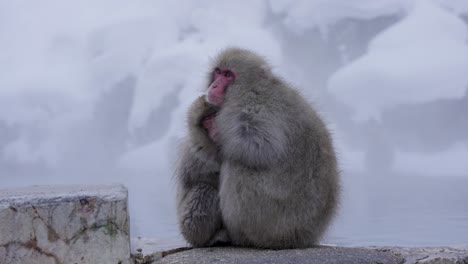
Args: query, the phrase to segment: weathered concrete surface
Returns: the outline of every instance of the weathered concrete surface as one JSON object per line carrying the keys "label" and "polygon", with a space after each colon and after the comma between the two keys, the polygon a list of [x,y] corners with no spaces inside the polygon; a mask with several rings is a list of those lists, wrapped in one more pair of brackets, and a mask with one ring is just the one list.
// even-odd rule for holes
{"label": "weathered concrete surface", "polygon": [[168,263],[394,263],[417,264],[468,264],[468,246],[434,247],[364,247],[357,248],[326,246],[301,250],[282,250],[278,251],[270,250],[262,250],[226,247],[222,248],[216,248],[194,249],[187,248],[187,244],[178,240],[170,241],[170,243],[160,240],[139,238],[132,241],[133,253],[133,260],[135,264]]}
{"label": "weathered concrete surface", "polygon": [[194,249],[188,250],[158,258],[157,257],[153,263],[169,264],[196,263],[202,264],[221,263],[229,264],[240,263],[262,264],[267,263],[296,264],[296,263],[313,264],[333,264],[337,263],[362,264],[370,263],[393,264],[398,264],[404,262],[403,258],[389,252],[384,252],[371,249],[323,246],[315,248],[283,250],[263,250],[231,247]]}
{"label": "weathered concrete surface", "polygon": [[406,260],[405,264],[468,264],[468,246],[454,246],[452,247],[433,247],[419,248],[397,247],[386,247],[376,248],[377,250],[386,252],[390,252],[397,255],[401,256]]}
{"label": "weathered concrete surface", "polygon": [[17,264],[67,264],[71,263],[84,264],[96,263],[123,264],[130,263],[129,226],[129,219],[127,205],[127,189],[121,185],[113,185],[111,186],[45,186],[16,189],[0,190],[0,263]]}

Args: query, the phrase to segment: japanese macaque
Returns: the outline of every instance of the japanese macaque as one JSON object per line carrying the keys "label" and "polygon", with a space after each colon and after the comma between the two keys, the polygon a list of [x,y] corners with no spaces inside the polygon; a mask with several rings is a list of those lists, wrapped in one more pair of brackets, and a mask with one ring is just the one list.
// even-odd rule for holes
{"label": "japanese macaque", "polygon": [[218,153],[218,148],[210,138],[213,137],[213,129],[209,126],[212,125],[214,110],[205,102],[204,97],[200,97],[191,106],[188,117],[189,135],[182,147],[178,167],[176,171],[178,186],[178,194],[177,194],[179,226],[183,235],[187,241],[195,247],[210,246],[220,242],[228,242],[227,238],[217,238],[216,233],[227,235],[222,230],[222,221],[219,203],[219,176],[221,164],[221,160]]}
{"label": "japanese macaque", "polygon": [[273,73],[268,63],[261,57],[250,51],[237,48],[228,48],[218,55],[210,72],[206,95],[197,99],[190,109],[188,119],[190,132],[182,153],[176,176],[179,182],[178,201],[178,215],[182,233],[189,243],[195,246],[209,246],[222,241],[238,246],[278,249],[310,247],[317,244],[334,216],[339,198],[339,177],[336,158],[330,134],[321,118],[308,102],[294,89]]}

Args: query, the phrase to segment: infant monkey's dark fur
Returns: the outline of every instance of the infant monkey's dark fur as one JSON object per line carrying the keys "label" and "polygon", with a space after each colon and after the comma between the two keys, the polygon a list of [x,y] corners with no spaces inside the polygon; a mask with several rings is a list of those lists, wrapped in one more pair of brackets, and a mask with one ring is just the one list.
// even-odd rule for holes
{"label": "infant monkey's dark fur", "polygon": [[302,248],[316,245],[334,216],[339,198],[339,176],[336,157],[330,135],[323,121],[309,103],[296,91],[280,78],[273,74],[270,67],[263,58],[250,51],[237,48],[228,48],[216,58],[210,73],[207,95],[199,98],[192,105],[188,115],[189,135],[184,142],[176,174],[178,183],[178,213],[180,229],[185,239],[195,247],[211,246],[221,242],[227,242],[239,246],[279,249],[288,248]]}

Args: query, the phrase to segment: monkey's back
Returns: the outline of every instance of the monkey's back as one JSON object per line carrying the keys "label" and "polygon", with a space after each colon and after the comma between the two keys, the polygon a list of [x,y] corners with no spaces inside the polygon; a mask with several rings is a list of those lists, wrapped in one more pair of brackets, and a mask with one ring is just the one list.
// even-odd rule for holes
{"label": "monkey's back", "polygon": [[339,184],[337,164],[332,142],[328,131],[321,119],[311,106],[294,91],[287,90],[288,94],[284,94],[284,102],[290,109],[289,113],[291,117],[288,121],[288,126],[283,128],[287,130],[289,137],[288,144],[284,160],[269,168],[260,169],[249,167],[235,161],[226,160],[222,163],[220,185],[220,202],[224,223],[234,244],[245,246],[251,246],[265,248],[300,248],[316,245],[331,221],[336,210],[339,193]]}

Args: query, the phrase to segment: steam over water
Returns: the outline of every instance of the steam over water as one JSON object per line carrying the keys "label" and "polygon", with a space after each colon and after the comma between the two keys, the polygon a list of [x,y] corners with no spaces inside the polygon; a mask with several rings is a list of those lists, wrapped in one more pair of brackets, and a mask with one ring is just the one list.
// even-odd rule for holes
{"label": "steam over water", "polygon": [[324,242],[345,245],[438,245],[468,244],[468,2],[453,0],[399,0],[379,1],[367,0],[289,1],[130,1],[118,0],[90,1],[0,1],[0,189],[19,186],[80,183],[93,184],[122,182],[129,187],[132,235],[172,241],[180,239],[176,224],[173,174],[176,148],[185,132],[185,114],[190,103],[203,92],[209,59],[226,46],[239,46],[251,49],[267,57],[278,73],[300,90],[320,111],[333,133],[342,171],[343,193],[340,213]]}

